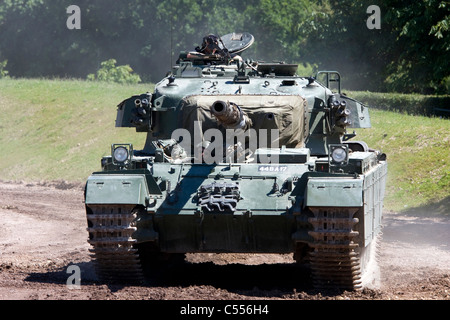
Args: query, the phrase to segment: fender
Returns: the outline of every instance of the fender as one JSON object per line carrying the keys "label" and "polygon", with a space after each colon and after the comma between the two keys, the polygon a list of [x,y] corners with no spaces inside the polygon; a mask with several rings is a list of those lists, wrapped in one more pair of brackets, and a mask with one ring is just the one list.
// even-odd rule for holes
{"label": "fender", "polygon": [[85,202],[87,205],[92,204],[132,204],[145,206],[149,198],[149,193],[148,186],[145,175],[122,175],[100,174],[98,175],[92,175],[87,179]]}

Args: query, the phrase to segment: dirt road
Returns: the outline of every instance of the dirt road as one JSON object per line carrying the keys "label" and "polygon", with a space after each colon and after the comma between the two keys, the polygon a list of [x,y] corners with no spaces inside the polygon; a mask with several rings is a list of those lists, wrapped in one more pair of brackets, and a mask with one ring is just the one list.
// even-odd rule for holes
{"label": "dirt road", "polygon": [[[403,300],[407,299],[450,300],[450,219],[428,214],[420,217],[386,213],[384,219],[383,239],[380,244],[379,264],[381,271],[381,283],[379,288],[366,289],[361,292],[322,292],[312,289],[308,275],[300,276],[290,255],[245,255],[189,254],[184,264],[156,278],[153,285],[135,286],[123,286],[103,284],[97,281],[89,255],[82,187],[63,182],[41,183],[16,183],[0,181],[0,299],[38,300],[98,300],[161,299],[166,300],[189,299],[199,300],[296,299],[360,299],[386,299]],[[69,270],[73,264],[81,271],[81,284],[78,290]]]}

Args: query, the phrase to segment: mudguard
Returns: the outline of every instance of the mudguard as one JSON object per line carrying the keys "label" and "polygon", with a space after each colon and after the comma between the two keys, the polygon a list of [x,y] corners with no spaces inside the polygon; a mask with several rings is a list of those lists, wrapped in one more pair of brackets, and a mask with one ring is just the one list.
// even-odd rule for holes
{"label": "mudguard", "polygon": [[339,178],[335,179],[329,178],[311,178],[308,180],[306,192],[306,205],[309,207],[363,207],[363,179],[355,179],[351,178],[347,179]]}
{"label": "mudguard", "polygon": [[86,188],[86,195],[85,202],[87,205],[92,204],[126,204],[145,205],[149,194],[148,185],[144,175],[112,175],[92,175],[88,178]]}

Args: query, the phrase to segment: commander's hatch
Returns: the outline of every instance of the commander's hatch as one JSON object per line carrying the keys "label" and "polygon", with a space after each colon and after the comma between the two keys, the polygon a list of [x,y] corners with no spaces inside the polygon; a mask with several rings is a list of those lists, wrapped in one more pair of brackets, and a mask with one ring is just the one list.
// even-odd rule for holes
{"label": "commander's hatch", "polygon": [[228,65],[230,60],[237,54],[242,52],[250,47],[254,42],[254,36],[247,32],[239,33],[234,32],[218,37],[218,46],[221,52],[217,54],[206,54],[195,51],[181,51],[177,62],[177,66],[174,66],[173,73],[179,76],[186,77],[200,77],[202,73],[202,68],[196,66],[215,65]]}

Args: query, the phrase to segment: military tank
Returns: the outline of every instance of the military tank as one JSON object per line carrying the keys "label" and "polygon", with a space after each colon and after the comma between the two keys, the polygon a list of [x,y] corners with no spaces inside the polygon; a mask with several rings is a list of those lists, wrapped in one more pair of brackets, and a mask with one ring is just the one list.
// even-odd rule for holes
{"label": "military tank", "polygon": [[368,107],[342,93],[340,87],[340,73],[333,71],[320,72],[319,78],[298,76],[296,64],[243,60],[240,54],[253,43],[254,37],[246,32],[228,34],[222,37],[210,35],[193,51],[181,52],[171,73],[155,85],[154,91],[128,97],[117,106],[116,127],[129,127],[148,135],[143,150],[135,150],[131,143],[116,143],[111,145],[111,154],[101,159],[101,171],[92,173],[86,181],[85,202],[89,238],[98,276],[103,281],[142,281],[149,262],[162,263],[181,257],[187,253],[292,253],[297,262],[309,264],[314,285],[318,288],[327,287],[360,291],[374,255],[376,239],[380,233],[387,167],[386,156],[361,141],[353,141],[355,133],[349,133],[347,129],[371,127]]}

